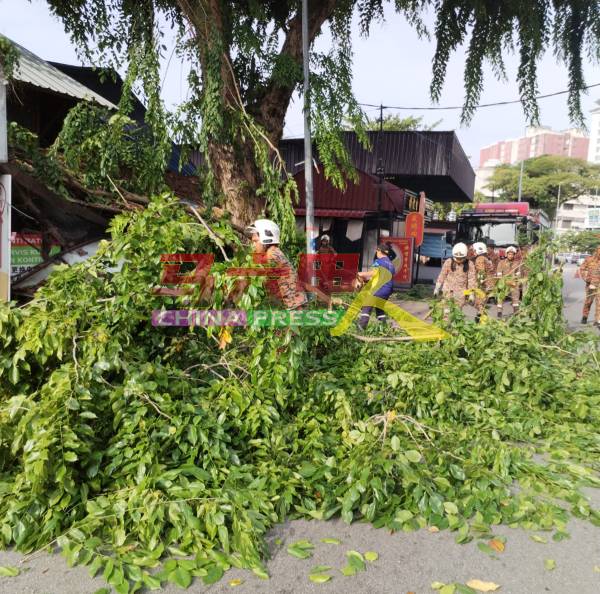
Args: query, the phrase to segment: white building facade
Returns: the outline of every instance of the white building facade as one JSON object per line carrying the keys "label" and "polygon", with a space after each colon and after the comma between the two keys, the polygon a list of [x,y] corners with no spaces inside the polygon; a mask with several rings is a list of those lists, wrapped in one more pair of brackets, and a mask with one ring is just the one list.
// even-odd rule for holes
{"label": "white building facade", "polygon": [[556,228],[559,234],[561,234],[571,231],[596,230],[600,232],[600,197],[596,195],[584,195],[576,199],[567,201],[561,205],[558,211],[556,219]]}
{"label": "white building facade", "polygon": [[588,161],[596,164],[600,164],[600,99],[596,103],[597,107],[591,110],[591,121],[589,129],[590,135],[588,154]]}

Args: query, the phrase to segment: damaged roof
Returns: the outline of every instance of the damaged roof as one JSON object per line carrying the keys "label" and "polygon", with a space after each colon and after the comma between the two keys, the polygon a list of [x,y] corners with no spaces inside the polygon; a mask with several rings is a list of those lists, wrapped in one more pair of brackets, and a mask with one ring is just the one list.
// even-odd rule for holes
{"label": "damaged roof", "polygon": [[13,78],[18,81],[29,84],[61,94],[83,100],[92,101],[111,109],[117,109],[116,105],[77,81],[15,42],[9,39],[20,55],[18,65],[15,69]]}

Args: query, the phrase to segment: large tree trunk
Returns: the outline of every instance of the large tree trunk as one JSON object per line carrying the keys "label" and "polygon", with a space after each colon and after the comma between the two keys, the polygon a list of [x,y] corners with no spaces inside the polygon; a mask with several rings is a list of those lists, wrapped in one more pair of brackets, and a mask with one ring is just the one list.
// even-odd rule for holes
{"label": "large tree trunk", "polygon": [[[253,221],[263,208],[265,202],[255,195],[261,181],[261,175],[256,165],[251,140],[242,140],[239,134],[228,141],[218,138],[209,139],[208,157],[214,178],[223,195],[223,206],[232,216],[234,224],[245,225]],[[223,12],[222,0],[199,0],[195,2],[180,0],[180,9],[192,26],[195,33],[203,81],[206,82],[208,57],[215,44],[215,33],[223,40],[229,38],[226,17]],[[282,136],[286,113],[296,84],[281,85],[272,80],[252,106],[244,106],[262,128],[273,146],[277,146]],[[220,56],[220,99],[224,116],[241,109],[237,82],[232,71],[230,48],[225,46]],[[309,5],[309,38],[312,42],[321,29],[324,22],[332,16],[337,0],[310,0]],[[288,56],[300,64],[302,58],[301,13],[290,19],[286,36],[280,53]]]}
{"label": "large tree trunk", "polygon": [[260,184],[259,173],[254,164],[252,147],[247,144],[243,146],[233,147],[232,145],[211,141],[208,148],[210,162],[216,182],[223,195],[223,207],[231,214],[233,222],[238,225],[246,226],[257,218],[264,205],[264,201],[256,197],[256,190]]}

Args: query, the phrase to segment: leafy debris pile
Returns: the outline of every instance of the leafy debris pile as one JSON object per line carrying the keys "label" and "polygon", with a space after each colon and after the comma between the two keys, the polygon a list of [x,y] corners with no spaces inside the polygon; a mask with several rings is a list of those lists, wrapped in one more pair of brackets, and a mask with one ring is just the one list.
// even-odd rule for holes
{"label": "leafy debris pile", "polygon": [[[600,514],[591,508],[579,488],[584,485],[600,486],[597,472],[600,466],[600,369],[593,337],[566,335],[561,325],[552,333],[526,312],[506,324],[493,320],[481,325],[454,319],[453,336],[442,343],[360,343],[351,337],[332,338],[326,330],[234,329],[229,347],[222,351],[216,329],[156,328],[150,324],[151,310],[180,304],[183,297],[165,298],[151,292],[160,277],[161,253],[216,253],[214,307],[220,308],[234,279],[225,276],[225,255],[213,242],[237,243],[227,223],[209,220],[213,232],[187,215],[174,198],[154,198],[147,209],[118,215],[111,224],[112,241],[102,244],[97,255],[84,263],[58,270],[27,307],[0,310],[0,543],[27,553],[48,545],[59,546],[69,562],[88,565],[92,574],[100,573],[119,593],[158,587],[167,580],[187,588],[195,575],[212,584],[231,566],[246,567],[265,579],[265,533],[273,524],[293,515],[325,520],[339,514],[347,523],[361,518],[393,530],[414,530],[427,525],[455,531],[458,542],[487,537],[498,523],[554,531],[554,539],[565,538],[569,513],[600,524]],[[536,292],[550,300],[555,281],[544,272],[545,259],[538,259]],[[263,299],[264,291],[255,280],[239,306],[250,309]]]}

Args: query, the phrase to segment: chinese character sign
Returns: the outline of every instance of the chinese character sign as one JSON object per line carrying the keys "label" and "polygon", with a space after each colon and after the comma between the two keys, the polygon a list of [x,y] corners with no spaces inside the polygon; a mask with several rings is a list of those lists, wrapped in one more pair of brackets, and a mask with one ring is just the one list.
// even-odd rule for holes
{"label": "chinese character sign", "polygon": [[412,284],[413,243],[413,239],[406,237],[402,238],[396,237],[386,238],[386,241],[392,244],[394,249],[400,260],[400,262],[396,269],[396,272],[393,278],[394,282],[398,284]]}
{"label": "chinese character sign", "polygon": [[419,247],[423,243],[424,235],[424,216],[420,213],[410,213],[406,218],[405,227],[406,231],[405,232],[407,238],[413,238],[415,247]]}

